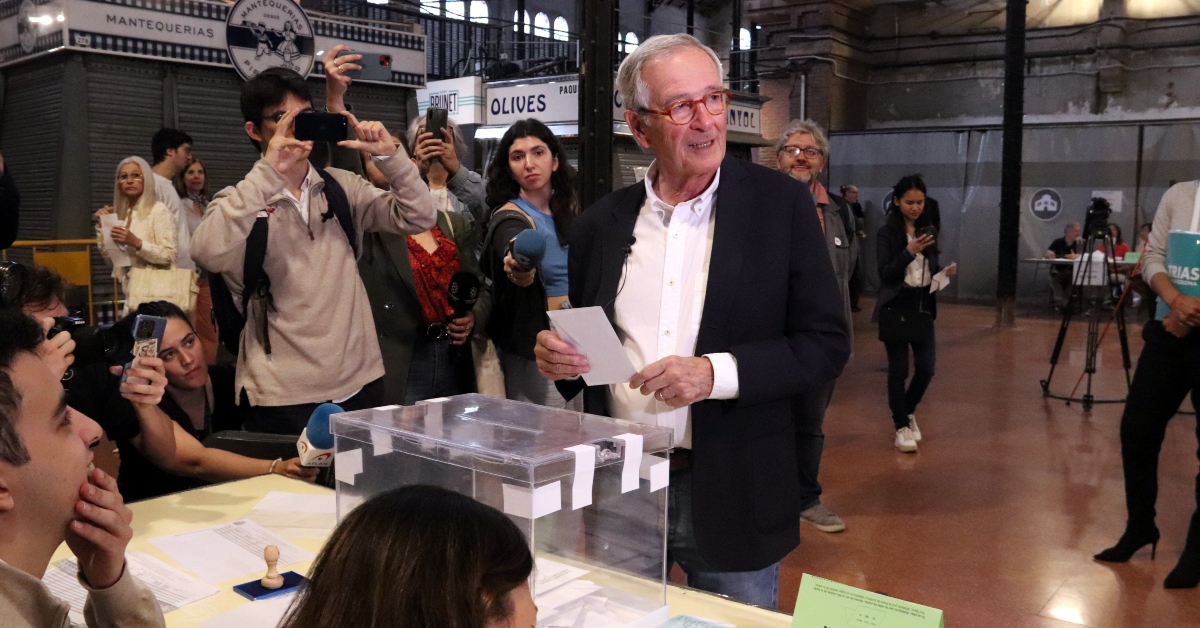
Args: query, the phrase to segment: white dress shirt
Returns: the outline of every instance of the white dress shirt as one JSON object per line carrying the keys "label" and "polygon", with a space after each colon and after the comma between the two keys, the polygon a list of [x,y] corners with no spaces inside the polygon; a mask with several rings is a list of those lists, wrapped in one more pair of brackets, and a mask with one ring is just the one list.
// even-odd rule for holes
{"label": "white dress shirt", "polygon": [[[646,200],[639,212],[633,233],[634,241],[624,266],[614,306],[615,329],[633,364],[639,371],[648,365],[670,356],[694,357],[706,292],[715,218],[714,204],[721,174],[718,170],[710,186],[696,198],[671,207],[657,196],[652,184],[657,174],[656,164],[652,164],[645,178]],[[609,386],[612,415],[620,419],[672,427],[675,431],[675,446],[691,448],[690,407],[674,408],[623,383]],[[732,353],[706,354],[713,366],[714,384],[710,399],[732,399],[738,396],[738,380],[736,364]]]}
{"label": "white dress shirt", "polygon": [[167,207],[175,219],[178,230],[176,248],[176,267],[181,268],[195,270],[195,265],[190,255],[190,236],[191,230],[187,219],[188,213],[192,211],[190,202],[185,204],[178,194],[171,180],[157,173],[153,173],[155,180],[155,187],[157,199]]}

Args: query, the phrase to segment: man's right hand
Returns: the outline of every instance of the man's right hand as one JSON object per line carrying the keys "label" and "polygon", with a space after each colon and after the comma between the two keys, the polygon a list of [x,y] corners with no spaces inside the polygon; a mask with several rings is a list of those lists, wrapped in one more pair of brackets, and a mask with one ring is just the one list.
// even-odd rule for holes
{"label": "man's right hand", "polygon": [[[39,344],[38,353],[42,360],[60,380],[74,362],[73,350],[76,345],[69,332],[63,331],[51,337],[47,337]],[[54,324],[53,318],[44,318],[39,321],[44,331],[48,333]]]}
{"label": "man's right hand", "polygon": [[571,378],[589,372],[590,368],[587,359],[578,352],[575,347],[560,338],[556,331],[544,330],[538,334],[534,351],[539,372],[548,379],[555,381]]}
{"label": "man's right hand", "polygon": [[264,157],[267,162],[286,178],[292,180],[301,181],[308,172],[308,166],[307,159],[312,149],[313,143],[309,141],[300,141],[293,137],[295,116],[300,113],[300,109],[294,109],[285,113],[277,124],[276,131],[268,146]]}
{"label": "man's right hand", "polygon": [[92,589],[107,589],[119,580],[125,568],[125,550],[133,534],[131,526],[132,512],[125,504],[117,486],[116,480],[99,469],[94,469],[87,480],[79,488],[79,497],[74,506],[76,517],[71,523],[66,539],[67,545],[77,558],[79,568]]}

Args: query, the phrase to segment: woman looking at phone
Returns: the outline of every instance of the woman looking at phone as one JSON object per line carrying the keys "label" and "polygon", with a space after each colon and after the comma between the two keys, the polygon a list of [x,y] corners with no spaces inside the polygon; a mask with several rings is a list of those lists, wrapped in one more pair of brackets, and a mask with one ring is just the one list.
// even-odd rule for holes
{"label": "woman looking at phone", "polygon": [[[575,183],[575,174],[559,141],[541,121],[531,118],[515,122],[502,138],[487,172],[487,203],[494,209],[489,220],[481,264],[493,282],[494,306],[487,330],[499,350],[508,398],[561,408],[568,405],[552,383],[538,372],[533,351],[538,333],[549,328],[548,310],[559,310],[567,301],[567,240],[572,222],[579,212]],[[510,252],[517,235],[533,228],[545,241],[545,253],[539,265],[524,268]],[[578,396],[570,406],[579,408],[582,398]]]}
{"label": "woman looking at phone", "polygon": [[[888,400],[896,432],[895,446],[900,452],[913,453],[922,437],[916,421],[915,411],[933,377],[936,359],[934,324],[936,317],[936,295],[929,291],[933,276],[941,270],[936,242],[936,229],[925,212],[926,188],[919,175],[902,177],[893,190],[892,207],[877,237],[877,259],[881,285],[873,319],[879,322],[879,338],[884,342],[888,359]],[[906,389],[910,347],[914,360],[914,374]],[[952,263],[946,270],[949,276],[956,272]]]}
{"label": "woman looking at phone", "polygon": [[[176,222],[169,209],[158,198],[155,181],[148,163],[140,157],[128,157],[119,163],[115,177],[113,205],[104,207],[93,215],[99,223],[101,215],[116,214],[121,224],[111,228],[112,240],[129,256],[129,265],[114,266],[112,276],[120,282],[122,297],[128,297],[128,276],[131,268],[174,268],[178,234]],[[112,264],[113,260],[105,247],[102,229],[98,224],[96,229],[98,245],[105,258]]]}

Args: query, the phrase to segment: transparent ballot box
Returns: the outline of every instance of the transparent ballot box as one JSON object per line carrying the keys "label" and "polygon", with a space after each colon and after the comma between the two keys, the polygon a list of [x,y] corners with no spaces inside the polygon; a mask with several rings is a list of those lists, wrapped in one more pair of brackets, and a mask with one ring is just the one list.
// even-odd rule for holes
{"label": "transparent ballot box", "polygon": [[668,458],[673,432],[670,428],[615,420],[609,418],[471,394],[427,401],[414,406],[391,406],[333,415],[338,520],[344,518],[356,505],[383,491],[414,484],[435,485],[464,494],[506,513],[526,535],[537,564],[530,586],[539,608],[538,627],[656,627],[666,621],[666,549]]}

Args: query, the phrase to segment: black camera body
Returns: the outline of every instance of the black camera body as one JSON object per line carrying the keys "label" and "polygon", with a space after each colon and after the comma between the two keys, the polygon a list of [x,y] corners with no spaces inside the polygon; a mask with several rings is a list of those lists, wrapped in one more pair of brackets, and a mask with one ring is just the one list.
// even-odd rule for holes
{"label": "black camera body", "polygon": [[1092,199],[1086,213],[1084,233],[1093,235],[1097,239],[1102,239],[1109,235],[1109,221],[1111,217],[1112,211],[1111,205],[1107,199],[1097,197]]}

